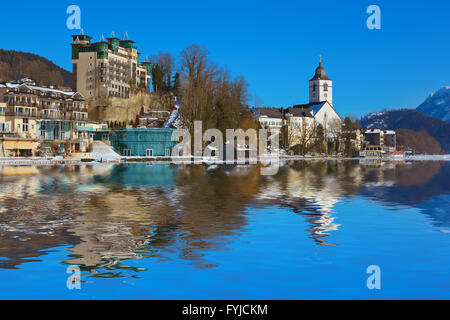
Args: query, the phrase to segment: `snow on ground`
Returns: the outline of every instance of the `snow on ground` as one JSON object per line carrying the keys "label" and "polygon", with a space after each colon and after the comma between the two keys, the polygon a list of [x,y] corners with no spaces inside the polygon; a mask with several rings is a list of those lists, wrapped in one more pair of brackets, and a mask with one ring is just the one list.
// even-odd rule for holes
{"label": "snow on ground", "polygon": [[448,155],[416,155],[408,156],[404,159],[408,160],[427,161],[450,161],[450,154],[446,154]]}
{"label": "snow on ground", "polygon": [[120,155],[113,151],[111,147],[100,141],[94,141],[92,154],[92,158],[96,160],[109,161],[116,161],[121,159],[122,158]]}

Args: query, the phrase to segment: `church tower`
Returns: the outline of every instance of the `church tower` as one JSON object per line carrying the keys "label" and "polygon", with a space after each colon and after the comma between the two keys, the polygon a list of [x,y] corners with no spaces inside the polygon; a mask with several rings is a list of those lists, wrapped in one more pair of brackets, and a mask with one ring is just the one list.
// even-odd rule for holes
{"label": "church tower", "polygon": [[318,103],[328,101],[333,106],[332,93],[333,88],[332,84],[332,80],[326,75],[326,71],[322,65],[322,57],[320,57],[320,62],[318,68],[316,69],[314,77],[309,81],[309,91],[310,103]]}

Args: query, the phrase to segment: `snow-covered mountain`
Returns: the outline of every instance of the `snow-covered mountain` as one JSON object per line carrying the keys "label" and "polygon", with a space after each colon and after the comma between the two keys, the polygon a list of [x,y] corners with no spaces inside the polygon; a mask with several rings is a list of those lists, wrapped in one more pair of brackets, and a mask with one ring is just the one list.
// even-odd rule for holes
{"label": "snow-covered mountain", "polygon": [[438,118],[442,120],[450,122],[450,86],[447,86],[432,94],[416,109],[419,111],[430,116]]}

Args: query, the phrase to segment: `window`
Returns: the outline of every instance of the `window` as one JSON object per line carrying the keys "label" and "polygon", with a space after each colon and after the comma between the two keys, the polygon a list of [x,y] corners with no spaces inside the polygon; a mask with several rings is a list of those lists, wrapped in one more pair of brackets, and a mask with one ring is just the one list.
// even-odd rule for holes
{"label": "window", "polygon": [[123,155],[126,157],[130,157],[131,155],[131,150],[129,149],[124,149],[123,151]]}
{"label": "window", "polygon": [[326,82],[324,85],[324,91],[328,91],[328,85]]}
{"label": "window", "polygon": [[171,152],[170,149],[166,148],[165,151],[165,155],[166,157],[170,157],[171,156]]}
{"label": "window", "polygon": [[153,157],[153,150],[151,149],[147,149],[146,152],[146,157]]}
{"label": "window", "polygon": [[41,122],[40,129],[40,134],[42,137],[46,137],[45,136],[46,129],[45,122]]}
{"label": "window", "polygon": [[28,132],[28,120],[30,119],[26,118],[23,118],[23,132]]}

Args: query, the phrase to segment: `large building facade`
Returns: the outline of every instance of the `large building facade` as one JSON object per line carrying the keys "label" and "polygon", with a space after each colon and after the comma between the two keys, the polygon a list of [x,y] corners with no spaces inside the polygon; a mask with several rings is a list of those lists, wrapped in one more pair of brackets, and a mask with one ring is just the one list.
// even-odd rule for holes
{"label": "large building facade", "polygon": [[127,33],[122,40],[115,37],[114,32],[110,37],[105,40],[102,35],[100,42],[92,43],[92,37],[85,35],[82,29],[81,34],[73,36],[72,49],[73,81],[72,85],[74,90],[80,92],[85,98],[110,97],[118,97],[127,98],[132,94],[132,90],[136,88],[148,88],[150,84],[151,66],[151,62],[139,62],[139,56],[140,54],[134,41],[128,39]]}
{"label": "large building facade", "polygon": [[[38,87],[31,82],[17,83],[0,83],[0,132],[3,137],[25,140],[53,143],[60,145],[61,151],[67,148],[67,143],[69,147],[68,152],[84,151],[88,148],[90,141],[91,123],[88,118],[88,104],[83,95],[78,92],[63,91],[55,88]],[[20,153],[31,155],[29,151]]]}

